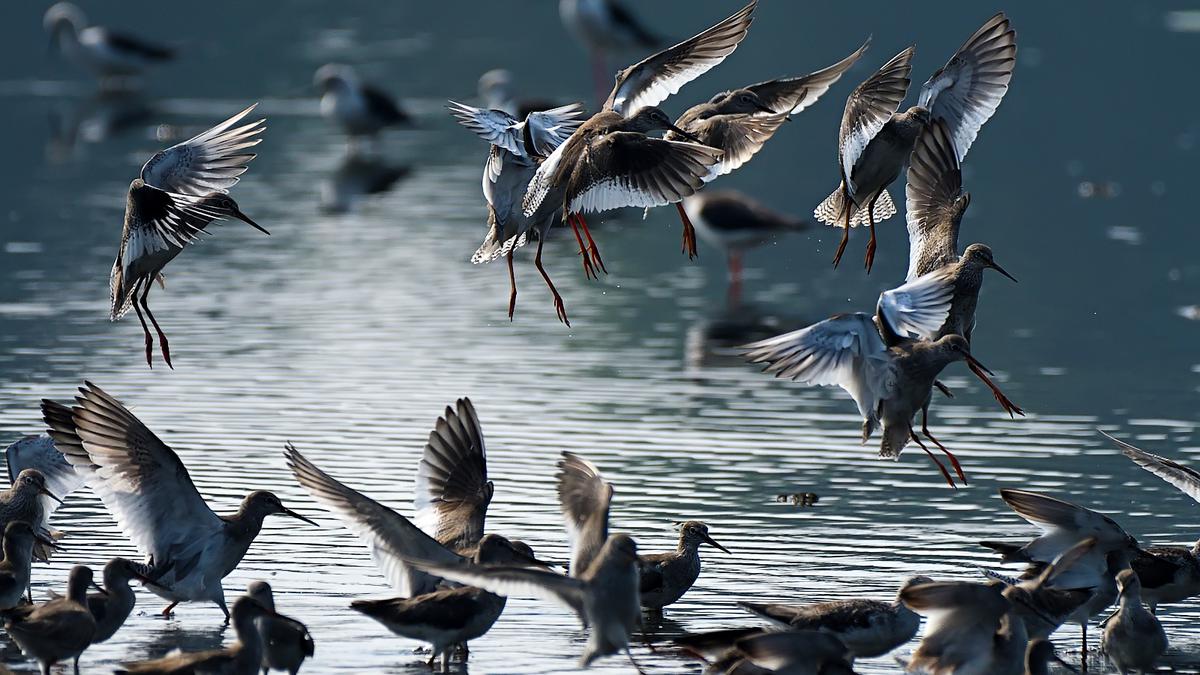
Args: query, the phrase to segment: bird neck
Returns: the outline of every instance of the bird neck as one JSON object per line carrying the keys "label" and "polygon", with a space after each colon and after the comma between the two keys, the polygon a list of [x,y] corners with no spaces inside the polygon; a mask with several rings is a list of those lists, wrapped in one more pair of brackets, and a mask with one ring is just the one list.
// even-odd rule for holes
{"label": "bird neck", "polygon": [[266,514],[259,509],[249,508],[244,503],[236,513],[225,518],[227,532],[234,538],[239,540],[252,541],[261,531]]}
{"label": "bird neck", "polygon": [[257,665],[261,663],[262,659],[263,645],[256,625],[255,616],[244,616],[234,618],[234,626],[239,644],[237,656],[239,660]]}
{"label": "bird neck", "polygon": [[32,538],[26,537],[18,538],[5,538],[3,542],[3,560],[11,565],[17,566],[28,564],[32,557],[33,542]]}

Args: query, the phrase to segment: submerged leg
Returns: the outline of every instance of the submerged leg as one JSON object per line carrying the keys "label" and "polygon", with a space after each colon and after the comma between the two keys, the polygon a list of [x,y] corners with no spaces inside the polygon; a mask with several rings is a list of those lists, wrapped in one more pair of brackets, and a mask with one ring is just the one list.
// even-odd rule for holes
{"label": "submerged leg", "polygon": [[513,319],[517,297],[517,290],[514,267],[513,252],[511,249],[506,256],[511,291],[510,295],[508,313],[510,323]]}
{"label": "submerged leg", "polygon": [[950,474],[940,460],[928,449],[910,426],[910,437],[928,456],[940,471],[950,487],[957,489],[957,485],[954,482]]}
{"label": "submerged leg", "polygon": [[544,279],[552,294],[556,313],[560,321],[570,328],[570,326],[562,296],[558,292],[542,263],[542,254],[544,239],[540,237],[535,257],[535,266]]}
{"label": "submerged leg", "polygon": [[160,615],[165,618],[170,617],[174,609],[179,603],[177,602],[172,602],[161,611]]}
{"label": "submerged leg", "polygon": [[171,360],[168,340],[152,313],[148,305],[148,295],[150,288],[150,283],[145,283],[144,288],[139,301],[147,316],[157,332],[160,347],[165,363],[173,370],[173,366]]}
{"label": "submerged leg", "polygon": [[593,264],[598,267],[607,274],[609,274],[600,256],[597,245],[591,235],[586,221],[581,213],[576,213],[575,216],[587,240]]}
{"label": "submerged leg", "polygon": [[585,273],[585,278],[599,278],[593,266],[586,246],[580,232],[578,216],[575,214],[568,214],[567,219],[573,231],[579,247],[579,254],[582,258],[582,262]]}
{"label": "submerged leg", "polygon": [[876,237],[874,214],[874,207],[879,196],[878,194],[870,201],[867,209],[868,213],[868,219],[870,231],[870,239],[867,246],[865,261],[865,268],[868,274],[871,272],[872,266],[877,244]]}
{"label": "submerged leg", "polygon": [[135,297],[132,302],[133,307],[141,325],[144,331],[146,359],[148,366],[152,369],[153,338],[140,307],[138,298]]}
{"label": "submerged leg", "polygon": [[624,651],[625,652],[630,662],[633,666],[639,675],[646,675],[646,673],[636,661],[633,656],[627,644]]}
{"label": "submerged leg", "polygon": [[922,409],[922,434],[936,445],[950,461],[956,473],[963,484],[967,485],[968,483],[960,463],[954,454],[950,451],[936,438],[932,435],[927,426],[928,418],[928,405]]}
{"label": "submerged leg", "polygon": [[834,257],[833,264],[837,268],[848,243],[850,230],[851,212],[853,208],[853,203],[843,181],[842,186],[844,215],[843,232],[843,236]]}
{"label": "submerged leg", "polygon": [[676,205],[683,225],[682,240],[682,251],[687,254],[690,260],[697,257],[697,250],[695,230],[683,206],[682,202],[677,202]]}
{"label": "submerged leg", "polygon": [[1013,417],[1018,414],[1024,416],[1024,411],[1018,406],[1006,397],[996,384],[980,369],[975,364],[967,363],[970,369],[991,391],[994,397],[1000,404],[1003,409]]}

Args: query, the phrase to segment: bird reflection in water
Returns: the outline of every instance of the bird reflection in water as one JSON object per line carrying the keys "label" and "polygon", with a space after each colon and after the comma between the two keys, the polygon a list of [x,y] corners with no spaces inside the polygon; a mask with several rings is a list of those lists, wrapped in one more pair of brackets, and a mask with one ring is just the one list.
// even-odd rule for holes
{"label": "bird reflection in water", "polygon": [[49,112],[49,136],[46,152],[47,158],[53,162],[64,162],[72,159],[81,145],[99,143],[118,136],[130,130],[146,124],[154,111],[150,101],[138,91],[126,90],[100,90],[84,97],[58,100]]}
{"label": "bird reflection in water", "polygon": [[411,166],[392,164],[383,159],[364,154],[351,152],[346,154],[335,170],[321,185],[320,202],[320,210],[325,213],[336,214],[348,213],[356,209],[364,196],[376,195],[388,192],[401,180],[410,176],[412,171]]}

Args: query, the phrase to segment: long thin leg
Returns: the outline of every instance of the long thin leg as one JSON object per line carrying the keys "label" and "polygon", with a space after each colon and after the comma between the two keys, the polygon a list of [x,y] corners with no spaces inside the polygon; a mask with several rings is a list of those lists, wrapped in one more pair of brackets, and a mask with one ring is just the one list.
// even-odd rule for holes
{"label": "long thin leg", "polygon": [[545,238],[539,238],[539,241],[535,257],[535,266],[544,279],[553,296],[556,313],[560,321],[570,328],[570,326],[562,296],[558,292],[542,263],[542,252]]}
{"label": "long thin leg", "polygon": [[957,489],[957,485],[954,482],[950,474],[940,460],[928,449],[910,426],[910,437],[928,456],[940,471],[950,487]]}
{"label": "long thin leg", "polygon": [[450,649],[445,649],[442,653],[442,673],[450,673]]}
{"label": "long thin leg", "polygon": [[609,274],[600,256],[598,248],[590,233],[590,230],[585,219],[581,213],[576,213],[575,216],[587,240],[593,264],[598,267],[607,274]]}
{"label": "long thin leg", "polygon": [[848,243],[850,232],[850,223],[853,204],[844,181],[842,184],[844,216],[843,235],[833,261],[834,268],[838,267],[839,263]]}
{"label": "long thin leg", "polygon": [[636,661],[633,656],[627,644],[624,651],[633,666],[640,675],[646,675],[646,673]]}
{"label": "long thin leg", "polygon": [[1003,409],[1013,417],[1017,414],[1024,416],[1025,414],[1021,408],[1007,398],[999,388],[983,371],[973,364],[967,363],[970,369],[991,391],[994,397],[1000,404]]}
{"label": "long thin leg", "polygon": [[698,256],[695,229],[688,216],[681,201],[675,203],[683,225],[682,242],[682,248],[683,252],[687,253],[690,261]]}
{"label": "long thin leg", "polygon": [[[152,369],[153,338],[148,326],[146,323],[140,307],[138,297],[133,297],[132,304],[144,332],[146,359],[148,366]],[[136,295],[136,288],[134,292]]]}
{"label": "long thin leg", "polygon": [[954,454],[950,451],[936,438],[931,433],[928,429],[928,405],[922,409],[922,434],[936,445],[950,461],[961,482],[966,486],[968,483],[960,463]]}
{"label": "long thin leg", "polygon": [[867,211],[870,231],[870,239],[867,246],[865,261],[865,268],[868,274],[870,273],[873,265],[873,261],[877,245],[876,240],[876,226],[873,213],[876,202],[880,194],[876,194],[876,196],[870,200]]}
{"label": "long thin leg", "polygon": [[144,284],[142,295],[140,298],[140,303],[150,321],[153,325],[157,333],[159,341],[159,345],[165,362],[173,370],[173,366],[171,360],[168,340],[152,313],[148,305],[148,295],[150,288],[150,283]]}
{"label": "long thin leg", "polygon": [[934,385],[946,398],[954,398],[954,394],[952,392],[945,384],[938,380],[935,380]]}
{"label": "long thin leg", "polygon": [[173,602],[170,604],[161,611],[161,616],[165,618],[171,616],[173,609],[180,603],[176,602]]}
{"label": "long thin leg", "polygon": [[576,214],[568,214],[567,219],[573,231],[579,247],[579,253],[582,257],[582,262],[585,273],[585,279],[598,278],[588,254],[587,248],[580,233]]}
{"label": "long thin leg", "polygon": [[1087,670],[1088,651],[1087,642],[1087,623],[1086,618],[1081,624],[1082,647],[1081,658],[1081,670],[1086,673]]}
{"label": "long thin leg", "polygon": [[517,290],[514,267],[513,252],[511,248],[506,257],[511,290],[509,303],[508,314],[511,323],[513,319],[517,297]]}

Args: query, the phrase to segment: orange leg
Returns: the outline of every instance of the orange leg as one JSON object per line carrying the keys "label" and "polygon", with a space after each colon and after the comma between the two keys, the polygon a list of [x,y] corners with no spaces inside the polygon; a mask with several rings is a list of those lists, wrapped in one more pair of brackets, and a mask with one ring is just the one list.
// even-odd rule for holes
{"label": "orange leg", "polygon": [[513,256],[513,252],[511,249],[506,256],[511,291],[508,310],[508,314],[511,323],[513,319],[517,297],[517,290],[515,276]]}
{"label": "orange leg", "polygon": [[922,411],[922,434],[937,446],[949,460],[959,478],[964,485],[969,484],[959,461],[954,454],[945,447],[937,438],[932,435],[927,426],[928,418],[928,405]]}
{"label": "orange leg", "polygon": [[537,269],[543,277],[553,296],[554,304],[558,318],[563,323],[568,327],[570,326],[562,296],[558,292],[542,263],[542,251],[544,242],[544,238],[539,238],[539,242],[534,262]]}
{"label": "orange leg", "polygon": [[833,261],[834,268],[838,267],[842,256],[848,243],[850,230],[851,211],[853,210],[853,203],[843,181],[842,185],[843,197],[844,218],[843,229],[843,235]]}
{"label": "orange leg", "polygon": [[697,245],[695,231],[694,227],[687,215],[682,203],[677,201],[676,206],[683,225],[682,242],[682,251],[688,254],[689,260],[697,258]]}
{"label": "orange leg", "polygon": [[865,261],[865,269],[869,275],[872,268],[877,244],[876,239],[876,227],[873,212],[875,205],[879,195],[878,194],[868,203],[868,218],[870,230],[870,239],[867,246]]}
{"label": "orange leg", "polygon": [[942,463],[924,444],[910,426],[910,437],[927,454],[930,459],[937,467],[940,471],[950,487],[957,489],[957,485],[954,482],[950,474]]}
{"label": "orange leg", "polygon": [[[137,296],[132,301],[133,307],[144,331],[146,360],[149,367],[152,369],[153,338],[147,325],[141,310]],[[136,293],[136,287],[133,292]]]}
{"label": "orange leg", "polygon": [[150,321],[154,327],[158,336],[160,348],[165,362],[169,368],[173,369],[167,337],[158,324],[149,307],[147,301],[151,284],[147,282],[143,287],[143,291],[140,298],[140,303]]}
{"label": "orange leg", "polygon": [[598,278],[598,274],[595,271],[588,253],[587,248],[581,235],[576,214],[567,214],[567,220],[572,228],[579,247],[579,253],[582,257],[582,261],[586,278]]}
{"label": "orange leg", "polygon": [[995,383],[981,370],[972,364],[968,363],[970,369],[991,391],[995,399],[999,402],[1003,409],[1013,417],[1018,414],[1024,416],[1024,411],[1014,403],[1008,399]]}
{"label": "orange leg", "polygon": [[575,216],[587,240],[590,251],[593,264],[598,267],[607,274],[607,270],[600,256],[597,245],[590,234],[590,231],[582,213],[576,213]]}

